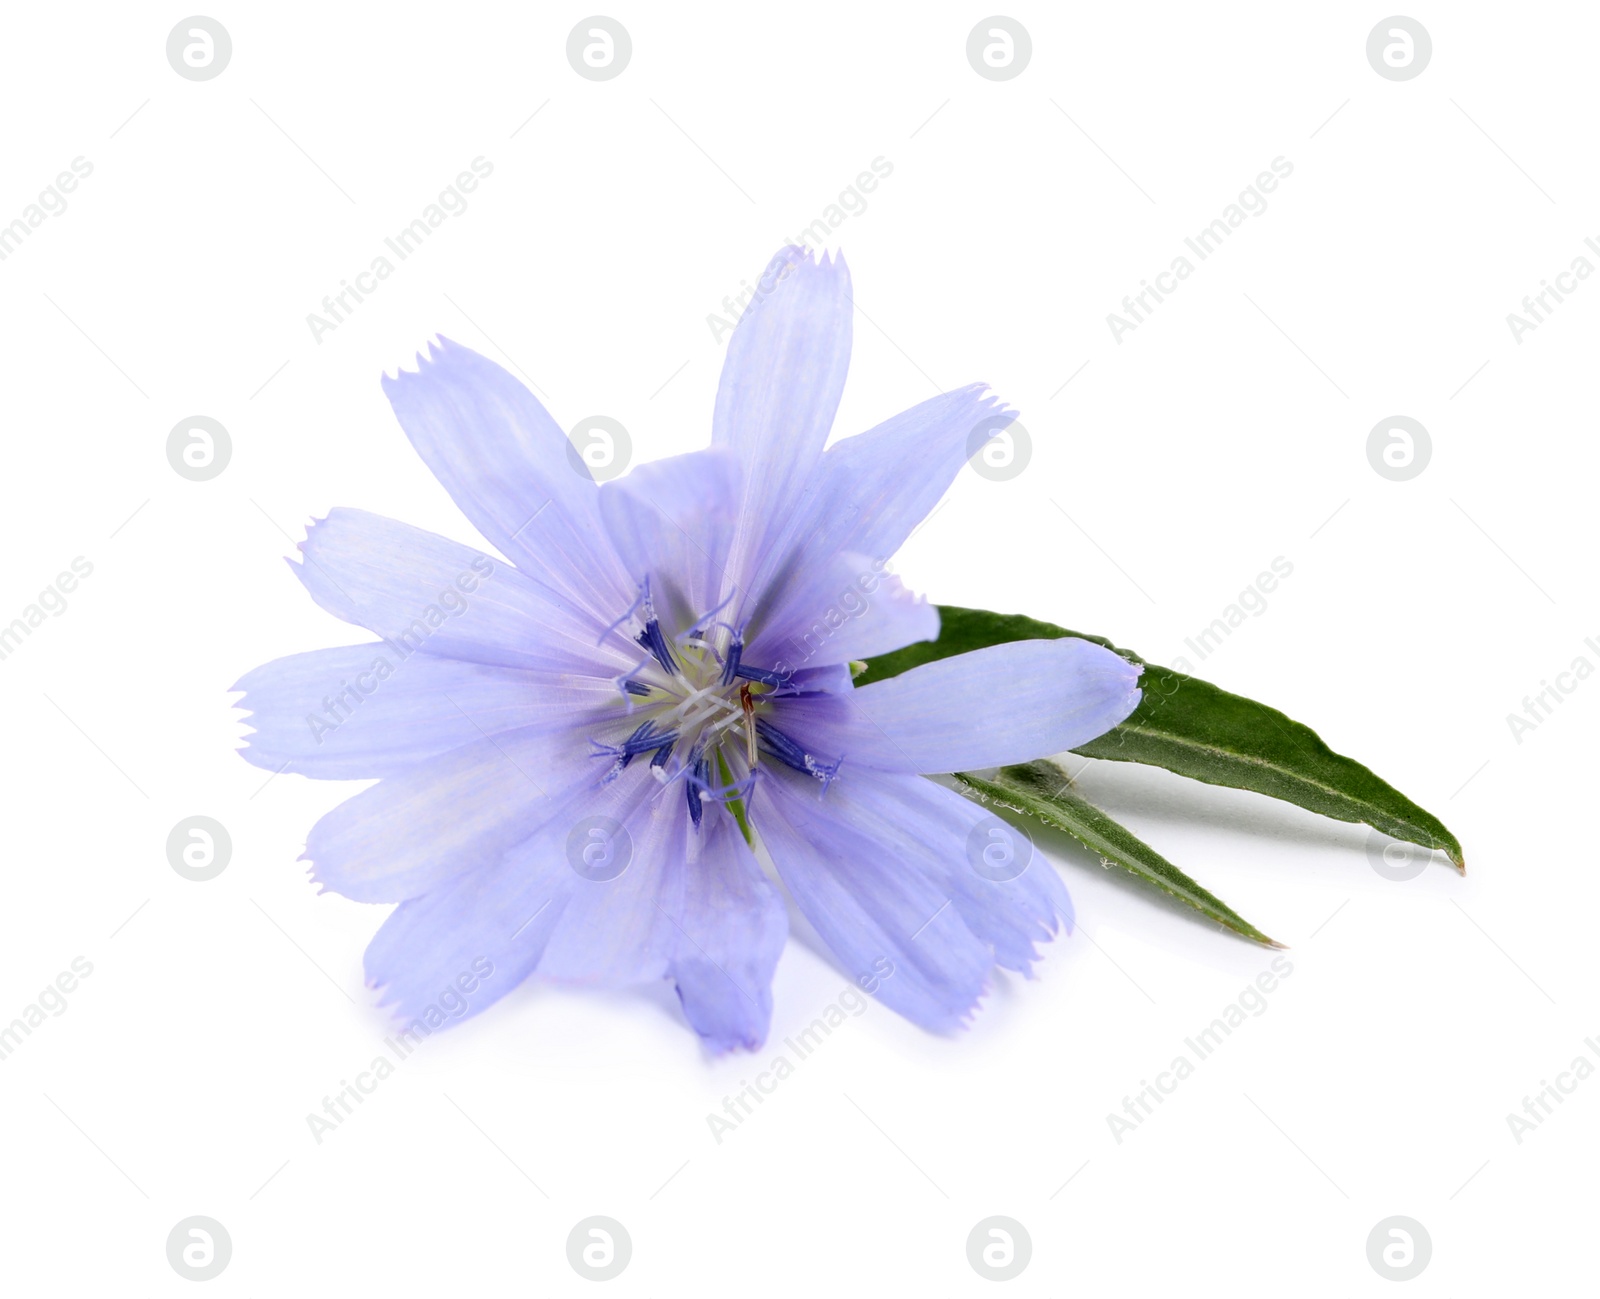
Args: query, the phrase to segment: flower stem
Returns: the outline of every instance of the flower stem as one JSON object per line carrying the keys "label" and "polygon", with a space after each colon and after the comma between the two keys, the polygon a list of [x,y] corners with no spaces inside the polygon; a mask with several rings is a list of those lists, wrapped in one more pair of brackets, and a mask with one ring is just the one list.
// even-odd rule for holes
{"label": "flower stem", "polygon": [[[727,806],[732,813],[746,841],[750,846],[754,846],[753,836],[742,798],[734,797],[727,800]],[[726,761],[719,749],[717,755],[719,778],[725,788],[732,785],[732,776]]]}

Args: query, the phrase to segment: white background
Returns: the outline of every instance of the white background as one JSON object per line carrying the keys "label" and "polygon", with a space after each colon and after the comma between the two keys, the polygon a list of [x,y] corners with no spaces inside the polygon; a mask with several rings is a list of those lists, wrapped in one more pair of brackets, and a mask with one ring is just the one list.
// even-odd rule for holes
{"label": "white background", "polygon": [[[1600,285],[1589,281],[1518,344],[1504,318],[1600,235],[1594,152],[1596,14],[1580,5],[1416,9],[1435,46],[1421,77],[1392,83],[1367,64],[1370,5],[1019,6],[1033,61],[1010,82],[979,78],[964,53],[983,7],[942,4],[620,5],[634,56],[615,81],[581,80],[564,53],[583,8],[499,5],[222,5],[233,61],[214,81],[182,80],[164,57],[179,8],[9,5],[0,42],[0,220],[10,221],[80,155],[94,172],[0,267],[6,446],[0,622],[19,615],[76,555],[95,566],[66,606],[0,664],[8,834],[0,1021],[83,956],[94,972],[0,1067],[5,1123],[1,1273],[9,1294],[192,1294],[164,1258],[168,1230],[193,1213],[223,1222],[234,1250],[213,1294],[589,1294],[564,1254],[570,1227],[592,1213],[624,1223],[635,1254],[611,1294],[988,1293],[964,1251],[980,1218],[1013,1216],[1034,1241],[1014,1293],[1389,1293],[1365,1258],[1370,1228],[1395,1213],[1425,1224],[1434,1254],[1412,1293],[1489,1295],[1581,1284],[1589,1271],[1600,1080],[1590,1079],[1519,1145],[1505,1120],[1600,1034],[1593,964],[1592,679],[1518,744],[1505,719],[1600,634],[1593,592],[1594,364]],[[840,1030],[721,1145],[705,1120],[847,983],[801,934],[778,966],[771,1048],[708,1061],[669,994],[585,995],[530,985],[420,1051],[320,1145],[305,1118],[375,1056],[389,1027],[362,986],[361,952],[384,910],[316,894],[296,860],[310,824],[354,790],[244,764],[226,686],[268,658],[362,638],[318,611],[282,564],[311,516],[350,504],[478,542],[402,437],[377,384],[438,331],[528,374],[563,426],[596,412],[622,420],[643,459],[704,445],[722,351],[705,318],[880,156],[894,171],[829,241],[849,257],[859,310],[840,433],[856,432],[940,389],[984,379],[1021,410],[1035,448],[1025,473],[999,484],[966,472],[896,567],[935,600],[1026,612],[1100,634],[1280,707],[1441,815],[1466,845],[1466,878],[1438,865],[1402,884],[1370,868],[1366,830],[1144,768],[1091,763],[1080,788],[1291,949],[1292,977],[1147,1121],[1118,1145],[1106,1121],[1267,965],[1269,956],[1061,849],[1081,927],[1051,947],[1035,981],[1006,980],[959,1038],[929,1037],[875,1004]],[[319,344],[305,319],[479,155],[494,172],[422,250]],[[1105,318],[1280,155],[1294,174],[1143,326],[1115,342]],[[192,884],[167,865],[167,831],[193,813],[225,823],[235,852],[219,879]],[[197,413],[230,430],[234,458],[214,481],[186,482],[165,461],[168,430]],[[1434,446],[1425,472],[1396,484],[1369,467],[1368,430],[1395,413],[1422,421]],[[1183,646],[1279,555],[1294,573],[1203,665]]]}

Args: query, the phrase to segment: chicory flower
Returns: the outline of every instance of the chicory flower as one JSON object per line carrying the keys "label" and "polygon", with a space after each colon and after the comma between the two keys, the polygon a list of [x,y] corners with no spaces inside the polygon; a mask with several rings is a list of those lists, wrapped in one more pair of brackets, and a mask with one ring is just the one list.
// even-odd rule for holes
{"label": "chicory flower", "polygon": [[398,904],[366,952],[367,979],[404,1018],[437,1012],[441,989],[473,988],[446,1001],[474,1015],[530,976],[604,988],[670,979],[689,1023],[713,1050],[759,1047],[769,1030],[772,974],[788,933],[786,901],[751,846],[762,844],[783,887],[847,972],[900,1014],[934,1031],[964,1023],[998,967],[1025,972],[1072,911],[1062,881],[1042,859],[1009,881],[973,868],[987,812],[924,776],[1030,760],[1081,745],[1123,720],[1139,701],[1138,667],[1083,639],[1020,641],[941,660],[857,689],[850,664],[938,635],[938,612],[886,571],[887,561],[936,504],[973,451],[974,429],[999,430],[1012,415],[979,384],[943,394],[825,449],[850,357],[852,300],[845,263],[790,247],[775,257],[729,343],[707,449],[649,464],[599,485],[540,402],[499,365],[446,340],[383,386],[411,443],[500,558],[376,515],[340,507],[310,528],[296,573],[320,606],[382,638],[378,642],[295,655],[260,667],[236,684],[255,729],[242,756],[261,767],[329,779],[378,779],[313,826],[305,850],[318,884],[355,900]]}

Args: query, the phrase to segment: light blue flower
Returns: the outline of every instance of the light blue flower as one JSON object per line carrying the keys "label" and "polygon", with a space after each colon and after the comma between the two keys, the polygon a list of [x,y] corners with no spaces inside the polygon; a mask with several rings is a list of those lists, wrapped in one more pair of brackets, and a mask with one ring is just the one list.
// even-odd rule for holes
{"label": "light blue flower", "polygon": [[978,384],[936,397],[824,450],[850,357],[852,299],[845,263],[791,248],[775,257],[728,345],[708,449],[641,466],[597,487],[544,407],[499,365],[446,340],[383,386],[411,443],[501,559],[377,515],[339,507],[310,528],[296,574],[323,608],[382,637],[379,642],[296,655],[259,667],[236,684],[255,729],[242,756],[261,767],[329,779],[378,778],[311,828],[306,855],[321,886],[362,902],[399,903],[366,952],[367,979],[404,1018],[445,1009],[476,1014],[529,976],[605,988],[671,979],[689,1022],[714,1050],[760,1046],[769,1028],[772,974],[788,933],[786,904],[741,831],[737,808],[793,901],[850,976],[914,1023],[941,1031],[965,1022],[999,967],[1025,972],[1072,910],[1059,876],[1041,859],[1012,881],[994,881],[975,868],[971,842],[988,813],[923,776],[1031,760],[1085,743],[1125,718],[1139,701],[1138,667],[1082,639],[1022,641],[951,657],[857,689],[848,665],[939,634],[938,612],[885,571],[885,563],[936,504],[970,454],[973,429],[1001,427],[1010,413]]}

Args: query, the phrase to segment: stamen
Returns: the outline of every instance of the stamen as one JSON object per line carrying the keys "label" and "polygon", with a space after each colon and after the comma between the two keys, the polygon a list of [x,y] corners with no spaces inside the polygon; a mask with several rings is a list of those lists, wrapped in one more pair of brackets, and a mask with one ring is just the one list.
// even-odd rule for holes
{"label": "stamen", "polygon": [[739,673],[741,657],[744,643],[742,633],[735,632],[729,648],[728,656],[724,663],[721,681],[723,687],[731,684]]}
{"label": "stamen", "polygon": [[742,779],[723,786],[712,786],[710,782],[711,762],[709,757],[705,757],[688,776],[689,783],[693,785],[701,799],[725,803],[737,798],[745,798],[754,785],[757,773],[754,768]]}
{"label": "stamen", "polygon": [[703,816],[701,790],[709,785],[710,764],[701,747],[697,746],[691,755],[688,765],[688,778],[686,782],[686,799],[691,820],[695,829],[699,829]]}
{"label": "stamen", "polygon": [[654,720],[647,720],[636,729],[621,746],[620,751],[625,757],[630,758],[639,754],[671,746],[679,739],[678,732],[656,733]]}
{"label": "stamen", "polygon": [[669,674],[678,674],[678,666],[657,620],[652,616],[645,624],[643,631],[635,638]]}
{"label": "stamen", "polygon": [[817,764],[812,772],[822,783],[824,793],[837,777],[845,757],[842,755],[830,764]]}
{"label": "stamen", "polygon": [[688,634],[697,636],[705,629],[719,625],[726,626],[726,624],[721,624],[711,621],[714,617],[731,603],[737,594],[736,589],[716,606],[701,616],[688,630]]}
{"label": "stamen", "polygon": [[648,576],[641,585],[642,612],[644,625],[643,630],[635,639],[637,643],[644,647],[670,675],[678,675],[678,666],[671,652],[671,648],[662,632],[653,605],[650,589],[650,581]]}
{"label": "stamen", "polygon": [[611,783],[621,774],[631,760],[632,754],[625,754],[619,746],[605,744],[591,739],[594,750],[590,757],[607,757],[613,759],[613,764],[600,779],[602,785]]}
{"label": "stamen", "polygon": [[734,672],[728,677],[729,681],[736,677],[777,688],[786,687],[789,683],[791,674],[768,669],[750,667],[741,664],[736,666]]}
{"label": "stamen", "polygon": [[702,826],[706,803],[748,800],[761,775],[761,754],[820,781],[825,790],[838,775],[843,758],[823,761],[762,715],[774,701],[812,692],[816,685],[808,673],[798,679],[792,670],[751,666],[744,661],[745,631],[713,616],[731,601],[731,597],[674,638],[667,638],[654,610],[649,579],[645,579],[629,612],[607,632],[632,619],[629,634],[645,653],[612,681],[625,705],[616,716],[647,715],[620,744],[593,742],[594,756],[610,760],[602,783],[615,780],[635,757],[647,754],[652,777],[664,787],[682,777],[690,820],[697,830]]}
{"label": "stamen", "polygon": [[596,644],[602,644],[609,635],[631,618],[636,620],[642,628],[633,638],[635,642],[645,648],[653,659],[671,676],[678,676],[679,670],[655,613],[650,588],[650,580],[647,576],[639,587],[638,594],[627,610],[603,631]]}
{"label": "stamen", "polygon": [[619,618],[605,628],[595,644],[601,645],[609,635],[636,614],[639,609],[648,602],[648,579],[640,585],[638,594],[635,599]]}
{"label": "stamen", "polygon": [[777,760],[794,769],[822,780],[825,789],[836,777],[843,760],[842,756],[830,764],[822,764],[792,739],[765,719],[757,717],[753,724],[766,749]]}

